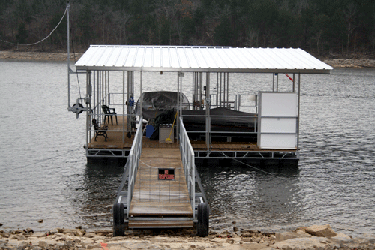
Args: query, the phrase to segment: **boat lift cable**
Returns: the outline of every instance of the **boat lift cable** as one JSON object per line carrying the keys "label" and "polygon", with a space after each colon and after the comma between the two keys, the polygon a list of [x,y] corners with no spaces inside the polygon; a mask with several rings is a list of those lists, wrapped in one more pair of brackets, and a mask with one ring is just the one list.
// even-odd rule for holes
{"label": "boat lift cable", "polygon": [[[234,160],[247,166],[256,170],[260,172],[262,172],[266,174],[270,174],[270,175],[272,174],[268,172],[258,168],[254,166],[248,164],[236,159],[237,158],[232,158],[230,159]],[[225,158],[231,158],[224,153],[225,152],[222,152],[223,156],[227,157]]]}
{"label": "boat lift cable", "polygon": [[28,46],[36,45],[44,41],[50,37],[53,33],[59,26],[61,23],[67,12],[67,8],[66,8],[64,13],[62,17],[59,22],[51,32],[44,38],[34,43],[26,44],[20,44],[7,41],[1,40],[0,38],[0,41],[2,41],[6,43],[17,45]]}
{"label": "boat lift cable", "polygon": [[[80,84],[79,79],[78,73],[76,70],[75,72],[77,79],[78,84],[79,98],[82,99],[81,94]],[[74,42],[73,42],[74,40],[72,39],[72,47],[74,60],[75,64],[77,61],[75,52],[74,47]]]}

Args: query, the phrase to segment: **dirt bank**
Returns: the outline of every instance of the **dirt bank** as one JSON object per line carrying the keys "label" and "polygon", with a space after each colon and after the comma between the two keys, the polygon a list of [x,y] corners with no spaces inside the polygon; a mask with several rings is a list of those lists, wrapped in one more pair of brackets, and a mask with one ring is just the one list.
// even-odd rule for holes
{"label": "dirt bank", "polygon": [[[67,53],[58,53],[36,52],[28,52],[6,51],[0,51],[0,60],[5,60],[28,61],[65,61],[67,58]],[[375,59],[321,59],[322,61],[335,68],[375,68]],[[72,61],[77,61],[81,57],[83,53],[74,53],[76,54],[71,53],[70,57]]]}
{"label": "dirt bank", "polygon": [[81,228],[75,229],[57,229],[46,232],[35,232],[31,229],[19,230],[7,232],[0,231],[0,249],[91,249],[104,250],[127,249],[204,249],[210,248],[235,250],[236,249],[375,249],[375,239],[354,239],[346,235],[334,232],[329,225],[316,225],[309,227],[301,227],[291,232],[277,233],[266,233],[255,230],[236,230],[235,227],[233,232],[217,233],[212,233],[207,237],[202,238],[195,236],[193,231],[186,230],[162,231],[145,230],[141,231],[126,231],[125,236],[117,237],[112,237],[112,232],[101,230],[102,231],[87,232]]}
{"label": "dirt bank", "polygon": [[[0,51],[0,60],[29,61],[66,61],[67,59],[67,53],[57,53],[35,52],[26,52],[4,51]],[[71,53],[70,55],[71,61],[75,61],[79,59],[82,55],[82,53],[74,53],[76,54]]]}

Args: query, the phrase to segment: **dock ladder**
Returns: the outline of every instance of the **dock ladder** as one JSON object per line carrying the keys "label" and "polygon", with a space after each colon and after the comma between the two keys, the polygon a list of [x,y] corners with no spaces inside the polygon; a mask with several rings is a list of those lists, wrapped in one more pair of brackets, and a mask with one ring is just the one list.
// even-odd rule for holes
{"label": "dock ladder", "polygon": [[[179,147],[175,148],[158,148],[142,147],[142,140],[143,136],[142,125],[142,118],[140,118],[139,126],[134,137],[133,144],[125,166],[121,184],[118,189],[116,201],[113,206],[113,236],[123,236],[126,229],[174,228],[195,228],[198,236],[208,236],[208,231],[209,209],[195,164],[194,152],[181,118],[180,119]],[[196,188],[200,188],[200,192],[196,192]]]}

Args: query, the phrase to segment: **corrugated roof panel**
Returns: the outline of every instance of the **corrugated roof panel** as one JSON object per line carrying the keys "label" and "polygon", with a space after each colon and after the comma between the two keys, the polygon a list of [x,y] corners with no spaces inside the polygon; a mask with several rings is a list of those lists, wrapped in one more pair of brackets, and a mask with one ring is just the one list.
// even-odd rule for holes
{"label": "corrugated roof panel", "polygon": [[112,53],[109,56],[105,65],[110,66],[115,66],[116,63],[121,53],[121,47],[113,47]]}
{"label": "corrugated roof panel", "polygon": [[107,66],[106,63],[107,62],[109,57],[111,56],[113,51],[113,47],[109,47],[107,48],[103,47],[99,47],[98,49],[100,54],[101,54],[100,58],[98,58],[98,62],[97,60],[96,65],[101,66]]}
{"label": "corrugated roof panel", "polygon": [[198,62],[198,65],[200,69],[208,69],[209,67],[208,68],[208,63],[205,61],[207,60],[202,52],[204,50],[200,47],[198,47],[193,49],[193,52],[196,57],[196,61]]}
{"label": "corrugated roof panel", "polygon": [[161,66],[162,68],[166,68],[166,69],[170,67],[171,65],[169,59],[170,61],[169,54],[169,49],[165,47],[163,48],[161,48],[161,56],[162,54],[161,62]]}
{"label": "corrugated roof panel", "polygon": [[243,48],[239,48],[239,49],[233,51],[234,56],[238,59],[237,60],[241,61],[242,66],[243,65],[246,65],[251,68],[257,68],[256,61],[253,55],[254,54],[249,51],[251,50],[247,50]]}
{"label": "corrugated roof panel", "polygon": [[172,68],[178,69],[182,67],[181,66],[179,58],[177,54],[177,52],[176,48],[170,48],[169,51],[169,55],[170,59],[171,67]]}
{"label": "corrugated roof panel", "polygon": [[154,49],[146,47],[145,49],[144,47],[144,61],[142,65],[142,67],[150,68],[154,67],[154,57],[153,59],[154,53]]}
{"label": "corrugated roof panel", "polygon": [[180,49],[176,50],[177,55],[179,59],[179,61],[181,68],[189,68],[190,66],[189,61],[188,63],[188,58],[186,56],[185,50],[183,49]]}
{"label": "corrugated roof panel", "polygon": [[120,50],[119,57],[118,56],[117,60],[114,65],[116,67],[123,67],[126,63],[126,61],[129,56],[130,49],[125,47],[120,47],[121,51]]}
{"label": "corrugated roof panel", "polygon": [[134,70],[153,71],[157,70],[172,71],[201,71],[224,72],[266,72],[275,73],[279,72],[300,73],[328,73],[333,68],[320,61],[308,53],[300,49],[286,48],[242,48],[220,47],[174,46],[140,46],[118,45],[92,45],[84,54],[76,64],[77,69],[114,70]]}
{"label": "corrugated roof panel", "polygon": [[199,66],[195,56],[193,52],[193,49],[190,47],[186,48],[184,48],[184,49],[186,56],[187,59],[189,63],[189,67],[190,69],[193,68],[199,68]]}
{"label": "corrugated roof panel", "polygon": [[136,54],[134,60],[133,67],[138,68],[142,68],[144,64],[145,58],[145,49],[144,47],[140,47],[138,48],[137,49]]}

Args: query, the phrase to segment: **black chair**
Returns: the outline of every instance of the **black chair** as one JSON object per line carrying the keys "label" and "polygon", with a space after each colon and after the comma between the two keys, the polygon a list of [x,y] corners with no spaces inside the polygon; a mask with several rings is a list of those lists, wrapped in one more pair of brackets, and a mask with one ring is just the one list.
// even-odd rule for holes
{"label": "black chair", "polygon": [[105,115],[104,120],[104,122],[105,124],[108,118],[108,125],[109,123],[109,118],[111,118],[112,126],[113,124],[113,122],[112,117],[115,116],[116,121],[116,125],[118,125],[117,114],[115,111],[115,108],[110,108],[106,105],[102,105],[102,108]]}
{"label": "black chair", "polygon": [[100,127],[99,126],[96,119],[93,119],[92,121],[93,127],[94,125],[95,136],[94,140],[97,141],[97,137],[100,136],[106,137],[105,138],[105,142],[106,141],[108,137],[107,134],[108,126]]}

